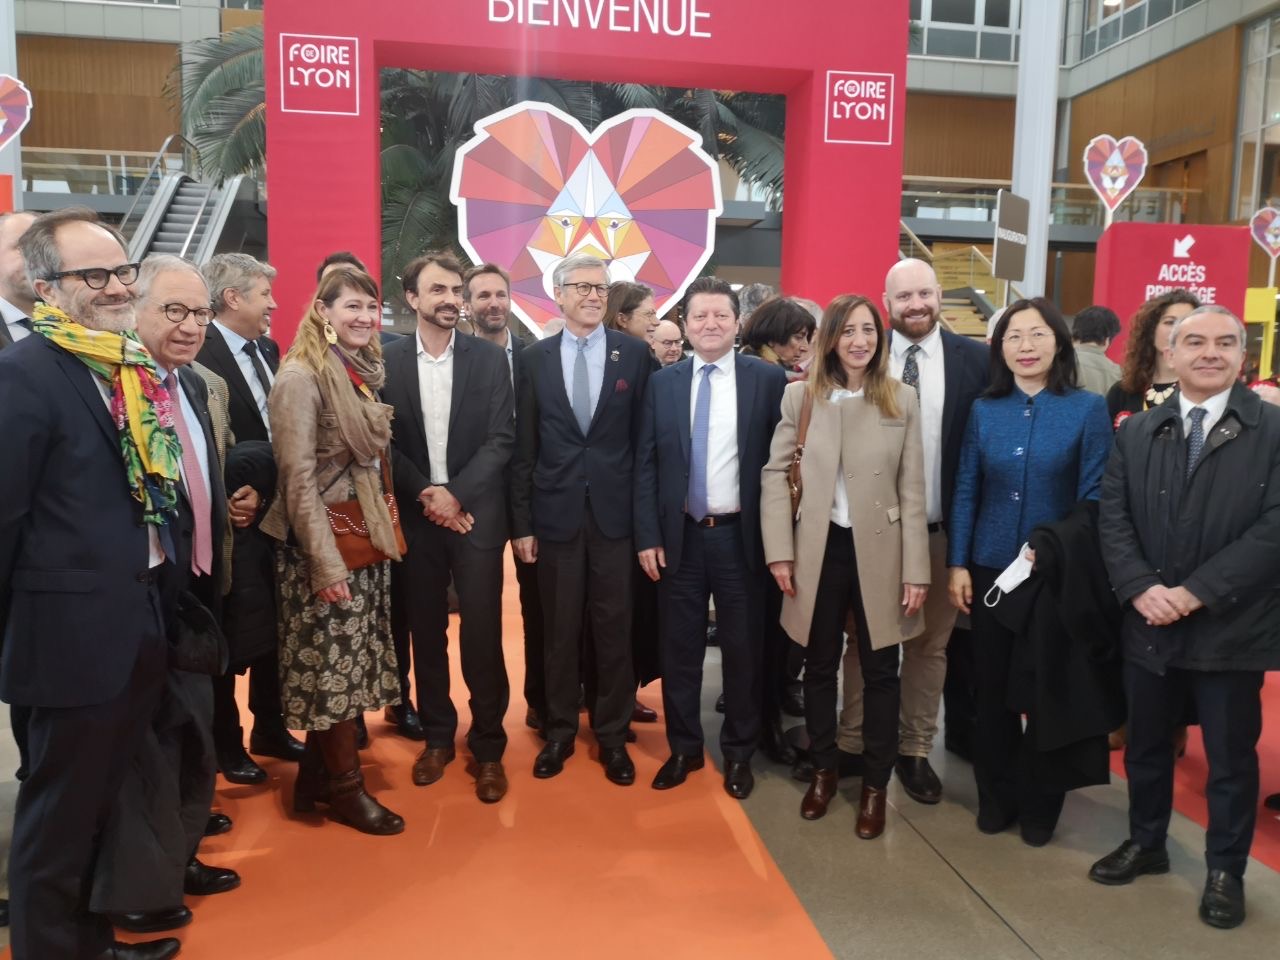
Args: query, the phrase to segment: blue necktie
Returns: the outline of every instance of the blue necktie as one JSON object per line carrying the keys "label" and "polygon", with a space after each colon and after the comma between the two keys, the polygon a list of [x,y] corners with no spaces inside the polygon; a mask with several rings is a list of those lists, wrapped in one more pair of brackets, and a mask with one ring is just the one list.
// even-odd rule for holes
{"label": "blue necktie", "polygon": [[585,354],[587,337],[577,339],[578,349],[575,359],[573,373],[571,405],[581,431],[584,437],[588,434],[591,423],[592,413],[590,405],[588,372]]}
{"label": "blue necktie", "polygon": [[1192,423],[1191,429],[1188,437],[1187,474],[1188,478],[1193,471],[1202,453],[1205,441],[1203,422],[1208,410],[1200,407],[1194,407],[1187,413]]}
{"label": "blue necktie", "polygon": [[717,368],[710,363],[700,368],[702,377],[698,386],[694,410],[691,439],[691,465],[687,501],[688,513],[696,522],[704,519],[709,513],[707,483],[708,442],[711,401],[711,389],[710,376]]}

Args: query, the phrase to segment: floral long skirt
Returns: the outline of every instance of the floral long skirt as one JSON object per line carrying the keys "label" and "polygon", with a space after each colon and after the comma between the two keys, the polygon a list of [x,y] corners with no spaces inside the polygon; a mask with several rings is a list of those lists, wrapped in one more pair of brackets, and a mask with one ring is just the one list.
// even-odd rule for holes
{"label": "floral long skirt", "polygon": [[321,731],[363,713],[400,702],[400,683],[390,625],[389,562],[385,562],[354,571],[349,582],[352,600],[329,603],[318,598],[310,587],[307,561],[295,547],[279,546],[275,557],[279,598],[279,653],[284,721],[289,729]]}

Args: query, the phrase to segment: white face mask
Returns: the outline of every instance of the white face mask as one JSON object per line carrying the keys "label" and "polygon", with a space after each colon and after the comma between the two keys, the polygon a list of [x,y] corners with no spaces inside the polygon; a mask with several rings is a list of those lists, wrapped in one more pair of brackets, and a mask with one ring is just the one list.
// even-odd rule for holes
{"label": "white face mask", "polygon": [[1032,560],[1026,556],[1030,549],[1029,543],[1024,543],[1019,550],[1016,558],[996,579],[993,585],[982,600],[988,608],[994,607],[1002,596],[1009,593],[1030,577],[1033,567]]}

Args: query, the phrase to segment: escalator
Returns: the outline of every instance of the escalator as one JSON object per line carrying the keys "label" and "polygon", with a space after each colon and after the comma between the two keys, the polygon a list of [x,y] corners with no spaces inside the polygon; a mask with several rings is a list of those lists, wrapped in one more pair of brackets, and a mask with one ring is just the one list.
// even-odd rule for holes
{"label": "escalator", "polygon": [[243,176],[232,177],[220,186],[196,180],[183,172],[165,174],[159,181],[129,240],[131,260],[138,261],[153,253],[168,253],[187,258],[198,264],[205,262],[219,250],[219,243],[238,203],[253,203],[255,188],[253,181]]}

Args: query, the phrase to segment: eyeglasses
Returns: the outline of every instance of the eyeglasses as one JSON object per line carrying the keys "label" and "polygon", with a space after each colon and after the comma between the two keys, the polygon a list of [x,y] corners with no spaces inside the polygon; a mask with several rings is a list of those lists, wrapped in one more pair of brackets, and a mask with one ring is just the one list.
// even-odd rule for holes
{"label": "eyeglasses", "polygon": [[564,286],[574,289],[580,297],[585,298],[589,296],[593,291],[602,299],[608,298],[609,290],[609,285],[605,284],[593,284],[585,282],[569,283]]}
{"label": "eyeglasses", "polygon": [[680,345],[684,342],[680,339],[673,339],[669,340],[656,340],[657,345],[665,349],[669,349]]}
{"label": "eyeglasses", "polygon": [[140,263],[127,263],[114,268],[106,268],[100,267],[61,271],[45,276],[46,280],[53,282],[70,277],[80,278],[89,289],[97,290],[105,289],[113,275],[125,286],[133,284],[138,278]]}
{"label": "eyeglasses", "polygon": [[1035,346],[1040,346],[1045,340],[1053,337],[1052,331],[1041,329],[1032,332],[1026,337],[1020,333],[1006,334],[1003,338],[1004,343],[1015,347],[1019,346],[1026,340]]}
{"label": "eyeglasses", "polygon": [[215,313],[210,307],[190,308],[180,302],[169,302],[161,305],[167,319],[174,324],[180,324],[184,322],[188,315],[194,315],[196,324],[201,327],[207,326],[214,318]]}

